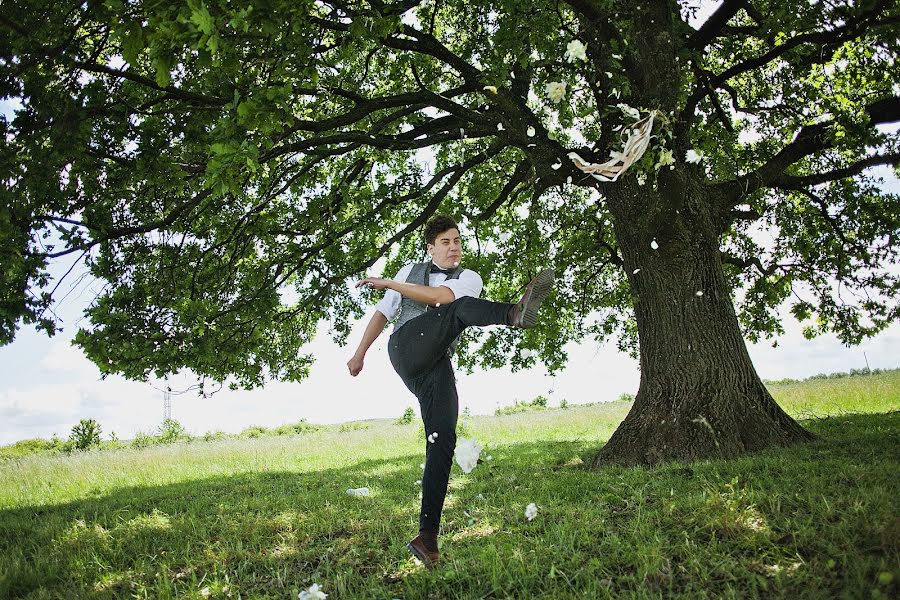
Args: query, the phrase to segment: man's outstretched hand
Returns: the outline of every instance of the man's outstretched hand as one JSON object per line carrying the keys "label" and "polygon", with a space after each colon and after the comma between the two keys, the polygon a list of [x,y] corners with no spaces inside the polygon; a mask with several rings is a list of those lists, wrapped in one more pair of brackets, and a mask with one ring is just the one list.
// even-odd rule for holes
{"label": "man's outstretched hand", "polygon": [[379,290],[386,289],[392,280],[379,278],[365,278],[358,281],[355,285],[356,289],[360,287],[365,286],[369,288]]}
{"label": "man's outstretched hand", "polygon": [[348,368],[351,376],[356,376],[360,373],[363,368],[364,364],[364,358],[356,355],[354,355],[347,363]]}

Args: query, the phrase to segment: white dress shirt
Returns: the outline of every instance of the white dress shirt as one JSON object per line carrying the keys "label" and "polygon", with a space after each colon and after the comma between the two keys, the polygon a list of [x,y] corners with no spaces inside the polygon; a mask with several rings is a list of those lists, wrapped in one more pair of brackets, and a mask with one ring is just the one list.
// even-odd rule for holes
{"label": "white dress shirt", "polygon": [[[463,269],[458,278],[447,281],[447,275],[443,273],[429,273],[429,287],[443,286],[448,288],[453,292],[455,299],[465,296],[479,297],[483,287],[483,281],[479,274],[471,270]],[[393,321],[399,314],[401,305],[402,295],[394,290],[386,289],[384,297],[375,305],[375,309],[382,313],[389,321]],[[408,264],[402,268],[392,280],[405,283],[414,264]]]}

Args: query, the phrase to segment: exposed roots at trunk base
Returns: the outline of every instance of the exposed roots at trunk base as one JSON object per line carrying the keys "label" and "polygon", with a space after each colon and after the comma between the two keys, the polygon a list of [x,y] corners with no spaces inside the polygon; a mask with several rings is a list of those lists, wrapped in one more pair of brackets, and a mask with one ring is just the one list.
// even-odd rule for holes
{"label": "exposed roots at trunk base", "polygon": [[633,408],[592,462],[592,468],[600,468],[607,465],[630,466],[648,466],[672,461],[687,462],[714,459],[726,459],[775,447],[786,447],[813,440],[815,436],[801,426],[781,409],[766,391],[756,395],[755,402],[749,402],[747,397],[714,398],[702,403],[694,402],[673,411],[671,403],[659,398],[648,401],[639,395]]}

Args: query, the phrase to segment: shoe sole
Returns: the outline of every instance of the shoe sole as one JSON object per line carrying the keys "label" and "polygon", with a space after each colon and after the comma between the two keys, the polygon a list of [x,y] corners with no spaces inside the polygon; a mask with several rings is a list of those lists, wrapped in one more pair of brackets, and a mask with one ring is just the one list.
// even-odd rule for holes
{"label": "shoe sole", "polygon": [[407,543],[407,549],[429,569],[433,569],[436,567],[436,563],[433,563],[428,557],[421,553],[419,551],[412,543]]}
{"label": "shoe sole", "polygon": [[555,280],[555,275],[552,269],[545,269],[536,276],[536,281],[530,296],[525,302],[522,319],[522,326],[526,328],[530,328],[535,326],[537,322],[537,315],[541,304],[553,287]]}

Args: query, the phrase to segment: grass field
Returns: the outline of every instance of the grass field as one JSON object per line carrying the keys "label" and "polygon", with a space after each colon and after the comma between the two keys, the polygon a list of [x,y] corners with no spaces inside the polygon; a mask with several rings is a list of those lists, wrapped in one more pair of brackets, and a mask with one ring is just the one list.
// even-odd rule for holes
{"label": "grass field", "polygon": [[[181,443],[144,448],[33,455],[0,461],[0,598],[136,597],[141,598],[297,598],[298,592],[317,582],[329,598],[441,598],[896,597],[900,587],[900,370],[875,375],[771,385],[776,400],[819,437],[814,443],[733,460],[669,465],[656,468],[588,470],[584,467],[625,415],[630,405],[622,402],[462,419],[461,436],[475,436],[492,458],[466,475],[454,464],[443,520],[441,569],[429,573],[407,555],[405,544],[416,531],[424,444],[419,423],[373,422],[365,429],[331,427],[298,435]],[[365,486],[372,490],[369,497],[350,497],[345,490]],[[538,515],[530,522],[523,513],[530,502],[538,506]]]}

